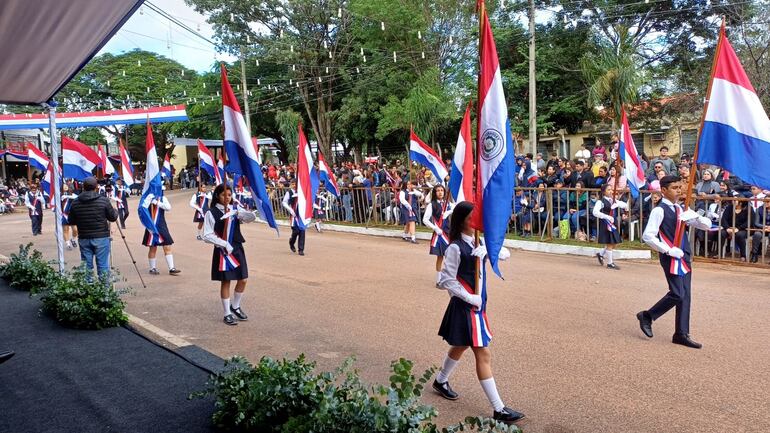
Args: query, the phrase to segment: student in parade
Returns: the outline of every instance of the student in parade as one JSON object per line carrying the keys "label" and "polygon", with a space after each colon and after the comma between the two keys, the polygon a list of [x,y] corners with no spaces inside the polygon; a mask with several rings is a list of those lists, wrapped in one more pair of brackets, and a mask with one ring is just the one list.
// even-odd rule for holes
{"label": "student in parade", "polygon": [[31,222],[32,231],[33,237],[42,234],[43,210],[45,198],[42,192],[40,191],[37,183],[31,182],[29,191],[25,195],[25,205],[28,209]]}
{"label": "student in parade", "polygon": [[112,199],[116,204],[121,228],[126,229],[125,222],[128,217],[129,213],[128,204],[128,197],[130,194],[130,189],[126,187],[122,179],[118,179],[113,194]]}
{"label": "student in parade", "polygon": [[[677,176],[665,176],[660,181],[662,199],[652,211],[642,236],[643,241],[659,253],[659,260],[668,284],[668,293],[648,310],[642,311],[636,315],[643,333],[649,338],[653,338],[652,323],[672,308],[676,308],[675,332],[672,338],[673,343],[692,348],[700,349],[702,345],[692,340],[689,334],[690,306],[692,273],[690,244],[685,225],[690,225],[703,231],[711,228],[711,220],[707,217],[698,215],[694,210],[684,210],[678,201],[682,191],[682,183]],[[675,245],[676,235],[678,229],[683,231],[681,246]]]}
{"label": "student in parade", "polygon": [[416,229],[417,213],[419,210],[419,200],[423,198],[423,193],[416,189],[411,181],[407,180],[402,182],[401,190],[399,194],[401,221],[404,225],[404,231],[402,235],[402,240],[417,244],[415,233]]}
{"label": "student in parade", "polygon": [[[492,372],[491,361],[491,352],[488,346],[491,340],[486,313],[487,302],[485,272],[481,272],[481,290],[476,287],[475,266],[477,256],[483,263],[487,253],[485,246],[474,247],[474,230],[471,226],[470,218],[474,204],[464,201],[456,204],[451,218],[450,233],[450,244],[446,251],[438,287],[451,295],[438,333],[450,346],[439,372],[433,384],[433,389],[443,397],[450,400],[457,400],[460,396],[449,386],[449,379],[465,351],[470,347],[475,357],[477,377],[484,392],[493,408],[493,419],[503,422],[512,423],[523,418],[525,415],[505,406],[498,392]],[[502,248],[498,257],[502,260],[506,260],[511,256],[506,248]]]}
{"label": "student in parade", "polygon": [[[214,190],[211,203],[205,215],[202,239],[206,242],[215,245],[212,257],[211,277],[212,281],[220,281],[220,296],[224,313],[223,323],[232,326],[237,325],[239,321],[247,321],[248,317],[241,307],[242,298],[246,287],[248,275],[248,268],[243,245],[245,241],[240,230],[240,224],[256,221],[256,214],[232,205],[232,189],[225,184],[220,184]],[[231,301],[230,288],[233,281],[236,281]]]}
{"label": "student in parade", "polygon": [[195,211],[192,222],[197,223],[197,231],[196,240],[202,240],[203,226],[206,212],[207,212],[212,198],[211,193],[206,191],[206,185],[201,182],[198,187],[197,192],[193,194],[189,202],[190,207],[194,209]]}
{"label": "student in parade", "polygon": [[77,227],[69,222],[69,215],[73,204],[78,195],[71,192],[68,184],[64,183],[62,186],[61,197],[61,207],[62,215],[61,220],[65,245],[68,250],[78,247],[78,234]]}
{"label": "student in parade", "polygon": [[298,201],[297,184],[296,180],[294,178],[290,183],[290,189],[286,192],[282,201],[282,206],[286,209],[290,216],[290,222],[292,233],[289,242],[290,250],[293,252],[297,252],[297,248],[294,247],[296,242],[299,249],[299,255],[304,257],[305,237],[305,228],[303,222],[300,220],[297,201]]}
{"label": "student in parade", "polygon": [[319,185],[319,190],[316,195],[316,201],[313,206],[314,220],[315,220],[314,225],[318,233],[322,233],[323,224],[326,220],[326,210],[330,199],[328,194],[325,190],[323,185]]}
{"label": "student in parade", "polygon": [[[153,275],[159,275],[156,258],[158,245],[162,247],[169,270],[169,275],[178,275],[181,271],[175,268],[171,246],[174,242],[169,232],[164,213],[171,210],[171,204],[163,193],[160,197],[156,197],[152,194],[148,194],[142,206],[148,209],[157,230],[155,234],[146,229],[144,235],[142,245],[149,247],[148,256],[148,260],[150,269],[149,273]],[[166,190],[164,185],[163,190]]]}
{"label": "student in parade", "polygon": [[608,269],[618,270],[620,269],[613,261],[613,251],[616,245],[622,242],[620,234],[621,213],[621,209],[628,209],[628,204],[613,197],[613,190],[607,183],[601,186],[602,199],[597,201],[593,208],[592,215],[596,218],[601,220],[598,230],[598,243],[604,245],[604,248],[595,255],[600,265],[604,265],[606,260],[606,265]]}
{"label": "student in parade", "polygon": [[423,217],[423,224],[433,230],[433,234],[431,240],[429,254],[436,256],[436,285],[438,286],[443,259],[446,249],[449,245],[449,217],[451,216],[453,206],[447,196],[445,187],[442,185],[438,185],[433,188],[431,195],[432,199],[426,208]]}

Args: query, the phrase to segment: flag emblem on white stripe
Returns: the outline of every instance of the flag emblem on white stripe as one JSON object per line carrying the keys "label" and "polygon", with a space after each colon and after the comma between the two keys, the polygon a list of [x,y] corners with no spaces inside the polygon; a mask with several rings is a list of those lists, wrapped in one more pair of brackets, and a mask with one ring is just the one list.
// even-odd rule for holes
{"label": "flag emblem on white stripe", "polygon": [[488,161],[497,157],[503,150],[505,142],[502,134],[495,129],[491,128],[486,130],[482,136],[482,158]]}

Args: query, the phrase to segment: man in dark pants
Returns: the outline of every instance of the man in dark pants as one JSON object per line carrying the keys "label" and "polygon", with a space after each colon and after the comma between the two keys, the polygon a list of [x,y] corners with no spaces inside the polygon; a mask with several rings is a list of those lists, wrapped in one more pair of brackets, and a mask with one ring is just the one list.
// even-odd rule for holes
{"label": "man in dark pants", "polygon": [[[702,345],[692,340],[689,335],[690,306],[692,273],[691,268],[691,254],[686,225],[690,225],[703,231],[711,228],[711,220],[698,214],[693,210],[684,210],[678,201],[682,188],[682,183],[677,176],[664,176],[660,181],[661,190],[663,197],[659,203],[651,212],[642,237],[643,241],[660,253],[659,259],[667,281],[669,292],[650,309],[637,314],[641,330],[647,337],[653,338],[652,323],[672,308],[676,308],[675,333],[672,339],[673,343],[699,349]],[[674,245],[677,229],[684,231],[681,244]]]}
{"label": "man in dark pants", "polygon": [[290,188],[284,196],[282,203],[283,207],[286,209],[290,216],[290,222],[292,230],[292,234],[289,241],[289,245],[292,252],[296,252],[295,243],[298,239],[299,256],[304,256],[305,237],[305,227],[304,222],[300,220],[297,202],[298,202],[298,195],[296,191],[297,185],[296,180],[292,180],[290,184]]}
{"label": "man in dark pants", "polygon": [[69,216],[69,223],[77,226],[80,240],[79,245],[82,261],[88,269],[93,269],[93,263],[95,258],[98,275],[102,278],[107,278],[109,274],[110,238],[110,222],[115,222],[118,217],[117,211],[113,208],[108,198],[100,195],[97,191],[97,182],[95,178],[89,177],[83,183],[84,192],[80,194],[72,205]]}
{"label": "man in dark pants", "polygon": [[36,183],[30,183],[30,189],[25,196],[25,205],[28,209],[31,222],[33,236],[36,236],[42,233],[43,210],[45,201],[45,197],[40,191]]}

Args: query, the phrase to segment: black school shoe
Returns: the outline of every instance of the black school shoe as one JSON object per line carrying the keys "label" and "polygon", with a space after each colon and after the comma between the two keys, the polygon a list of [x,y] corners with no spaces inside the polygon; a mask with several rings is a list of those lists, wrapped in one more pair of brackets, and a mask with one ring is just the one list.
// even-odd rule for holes
{"label": "black school shoe", "polygon": [[596,257],[600,265],[604,265],[604,259],[601,253],[596,253],[595,257]]}
{"label": "black school shoe", "polygon": [[233,314],[229,314],[225,316],[224,315],[223,322],[228,325],[231,326],[239,325],[236,318]]}
{"label": "black school shoe", "polygon": [[242,321],[246,321],[248,320],[248,316],[243,311],[240,307],[234,309],[231,305],[230,309],[231,313],[239,320]]}
{"label": "black school shoe", "polygon": [[616,264],[613,263],[609,263],[611,264],[607,264],[607,268],[609,269],[616,270],[620,270],[620,266],[619,268]]}
{"label": "black school shoe", "polygon": [[505,423],[513,423],[524,418],[525,416],[524,414],[516,411],[505,406],[500,412],[494,411],[493,415],[493,419]]}
{"label": "black school shoe", "polygon": [[450,400],[457,400],[460,396],[455,392],[453,391],[448,382],[448,381],[442,384],[434,380],[432,387],[436,392],[444,398]]}
{"label": "black school shoe", "polygon": [[170,276],[171,275],[176,275],[180,273],[181,273],[181,271],[175,268],[171,269],[169,271]]}

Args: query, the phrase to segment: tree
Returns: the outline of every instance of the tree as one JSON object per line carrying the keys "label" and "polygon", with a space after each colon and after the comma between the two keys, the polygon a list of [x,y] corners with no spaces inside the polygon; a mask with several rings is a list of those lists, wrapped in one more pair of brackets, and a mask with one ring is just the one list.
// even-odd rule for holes
{"label": "tree", "polygon": [[284,157],[285,162],[293,161],[297,161],[298,145],[298,138],[299,136],[298,129],[301,119],[301,115],[290,109],[277,112],[275,118],[276,122],[286,144],[287,149],[287,153]]}
{"label": "tree", "polygon": [[638,100],[639,90],[644,82],[641,67],[641,56],[637,53],[633,43],[633,37],[627,29],[618,28],[614,31],[619,37],[619,45],[600,45],[597,53],[586,53],[579,62],[584,77],[588,85],[588,92],[587,103],[592,107],[603,105],[608,107],[613,116],[613,131],[620,122],[621,112],[624,104],[633,103]]}

